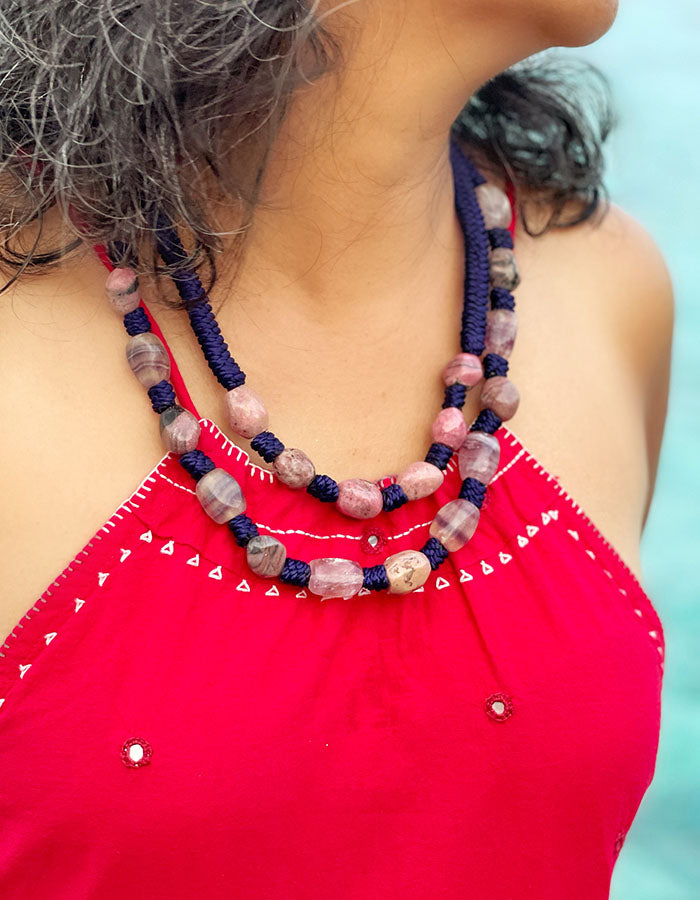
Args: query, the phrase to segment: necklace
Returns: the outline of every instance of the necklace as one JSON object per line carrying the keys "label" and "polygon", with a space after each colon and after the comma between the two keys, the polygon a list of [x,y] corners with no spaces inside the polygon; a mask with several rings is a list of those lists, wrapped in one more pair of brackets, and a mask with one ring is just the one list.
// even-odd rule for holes
{"label": "necklace", "polygon": [[[456,206],[467,244],[467,268],[472,271],[465,280],[465,304],[462,326],[462,345],[475,346],[479,353],[462,352],[448,366],[444,374],[449,399],[460,401],[442,408],[457,411],[465,425],[458,446],[444,445],[449,452],[443,470],[455,449],[459,449],[459,468],[463,481],[458,497],[441,507],[430,526],[430,537],[421,549],[397,552],[378,565],[364,568],[351,559],[325,558],[306,561],[289,558],[281,540],[260,533],[246,512],[246,502],[237,480],[197,448],[201,428],[195,416],[178,405],[170,382],[170,360],[164,345],[151,331],[151,321],[139,300],[137,275],[128,267],[114,268],[104,246],[94,248],[106,266],[112,270],[107,280],[106,297],[123,318],[128,335],[127,358],[137,378],[147,389],[154,411],[160,414],[160,431],[166,450],[179,455],[179,462],[196,482],[196,495],[206,513],[216,522],[227,525],[239,546],[246,548],[248,567],[261,577],[278,577],[281,582],[307,588],[322,599],[353,596],[363,588],[403,594],[419,589],[452,552],[462,548],[475,532],[488,483],[497,469],[500,448],[493,432],[516,412],[520,397],[506,375],[517,327],[511,290],[520,283],[508,230],[510,204],[504,193],[486,181],[452,140],[449,148],[455,177]],[[198,309],[211,326],[196,333],[209,364],[220,365],[225,378],[238,380],[229,391],[242,387],[245,378],[224,344],[210,306],[200,295],[187,311]],[[468,432],[461,409],[467,388],[475,385],[473,356],[488,382],[481,395],[481,411]],[[262,431],[275,449],[274,461],[285,449],[271,432]],[[488,267],[479,273],[479,249],[485,247]],[[187,291],[192,281],[176,273],[173,279]],[[471,334],[474,320],[481,325],[481,337]],[[306,487],[311,485],[329,476],[314,476]],[[484,294],[472,288],[485,285]],[[490,288],[491,310],[486,311]],[[488,353],[480,360],[486,341]]]}

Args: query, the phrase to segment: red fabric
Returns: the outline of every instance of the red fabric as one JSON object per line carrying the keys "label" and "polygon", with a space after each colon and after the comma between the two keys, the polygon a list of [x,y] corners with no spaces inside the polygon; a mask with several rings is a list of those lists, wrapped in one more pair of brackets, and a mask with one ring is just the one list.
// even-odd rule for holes
{"label": "red fabric", "polygon": [[[506,426],[500,427],[500,469],[489,487],[476,534],[461,551],[452,554],[423,590],[410,595],[364,594],[349,601],[319,599],[251,574],[229,531],[206,517],[193,493],[194,482],[167,454],[21,620],[1,650],[0,682],[0,896],[25,900],[114,900],[118,898],[237,900],[601,900],[607,898],[614,862],[654,772],[659,735],[664,639],[661,622],[644,588],[583,511]],[[230,442],[213,423],[203,420],[202,449],[239,479],[261,533],[283,534],[291,556],[349,556],[368,566],[401,549],[421,546],[436,510],[459,492],[459,473],[452,462],[440,492],[369,523],[352,520],[305,494],[289,492]],[[149,762],[137,768],[124,763],[122,748],[134,738],[144,742]],[[377,554],[365,538],[376,530],[381,538]]]}

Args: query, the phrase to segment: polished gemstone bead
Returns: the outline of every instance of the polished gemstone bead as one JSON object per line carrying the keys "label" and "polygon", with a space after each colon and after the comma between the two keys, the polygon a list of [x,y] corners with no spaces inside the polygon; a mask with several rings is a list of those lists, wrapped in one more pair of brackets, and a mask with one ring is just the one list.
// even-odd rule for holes
{"label": "polished gemstone bead", "polygon": [[106,298],[112,307],[121,315],[125,315],[138,307],[140,302],[137,276],[134,270],[128,267],[117,267],[110,272],[106,280],[105,289]]}
{"label": "polished gemstone bead", "polygon": [[417,589],[424,585],[432,571],[429,560],[422,552],[414,550],[406,550],[394,554],[386,559],[384,563],[390,585],[388,593],[399,594],[408,593]]}
{"label": "polished gemstone bead", "polygon": [[282,482],[291,488],[306,488],[316,476],[315,468],[309,457],[301,449],[287,448],[273,460],[272,470]]}
{"label": "polished gemstone bead", "polygon": [[204,510],[215,522],[222,524],[244,512],[246,507],[246,502],[238,481],[226,471],[220,468],[215,468],[207,472],[196,484],[196,494]]}
{"label": "polished gemstone bead", "polygon": [[495,435],[479,431],[470,431],[460,449],[458,456],[459,471],[462,479],[469,477],[475,478],[488,485],[497,470],[500,456],[500,443]]}
{"label": "polished gemstone bead", "polygon": [[471,538],[475,531],[479,520],[479,508],[466,499],[456,499],[448,503],[441,508],[433,520],[430,527],[430,535],[442,543],[448,551],[453,552],[461,548]]}
{"label": "polished gemstone bead", "polygon": [[383,497],[381,490],[377,484],[363,479],[348,479],[338,483],[338,494],[337,505],[339,510],[348,516],[359,519],[372,518],[380,513],[383,508]]}
{"label": "polished gemstone bead", "polygon": [[494,376],[486,380],[480,396],[480,403],[482,408],[489,408],[503,421],[512,418],[518,407],[520,398],[518,390],[513,382],[505,376]]}
{"label": "polished gemstone bead", "polygon": [[257,535],[247,544],[246,551],[247,562],[251,570],[256,574],[262,577],[275,577],[280,574],[285,564],[287,553],[285,546],[278,540],[270,536],[264,535]]}
{"label": "polished gemstone bead", "polygon": [[397,478],[397,482],[407,496],[411,500],[421,499],[434,493],[441,485],[444,479],[444,472],[431,463],[424,461],[418,461],[409,465]]}
{"label": "polished gemstone bead", "polygon": [[311,573],[309,583],[309,588],[312,593],[320,595],[322,600],[330,598],[339,598],[348,599],[358,593],[363,585],[364,575],[362,567],[355,561],[338,558],[321,558],[310,561]]}
{"label": "polished gemstone bead", "polygon": [[250,439],[267,428],[269,421],[268,413],[261,397],[251,388],[244,384],[227,392],[225,401],[227,418],[230,426],[235,433],[245,438]]}
{"label": "polished gemstone bead", "polygon": [[475,191],[484,219],[484,223],[487,230],[494,228],[508,228],[512,218],[511,204],[506,193],[495,185],[486,183],[476,187]]}
{"label": "polished gemstone bead", "polygon": [[486,353],[495,353],[505,358],[509,358],[514,346],[517,329],[517,314],[512,310],[499,308],[488,310],[486,318],[485,343]]}
{"label": "polished gemstone bead", "polygon": [[520,282],[520,277],[519,272],[513,251],[507,248],[494,248],[490,254],[490,279],[492,287],[501,287],[511,291],[515,289]]}
{"label": "polished gemstone bead", "polygon": [[161,413],[159,427],[162,440],[165,447],[168,451],[180,454],[196,449],[201,430],[199,423],[193,414],[175,403]]}
{"label": "polished gemstone bead", "polygon": [[433,441],[442,443],[455,450],[461,446],[467,434],[467,424],[462,411],[454,407],[449,407],[440,411],[433,422],[432,431]]}
{"label": "polished gemstone bead", "polygon": [[447,365],[443,373],[444,382],[447,387],[457,383],[470,387],[477,385],[484,375],[482,360],[478,356],[468,353],[460,353]]}
{"label": "polished gemstone bead", "polygon": [[126,356],[130,367],[142,385],[147,389],[161,381],[169,379],[171,368],[169,355],[162,341],[154,334],[150,332],[144,332],[130,337],[126,346]]}

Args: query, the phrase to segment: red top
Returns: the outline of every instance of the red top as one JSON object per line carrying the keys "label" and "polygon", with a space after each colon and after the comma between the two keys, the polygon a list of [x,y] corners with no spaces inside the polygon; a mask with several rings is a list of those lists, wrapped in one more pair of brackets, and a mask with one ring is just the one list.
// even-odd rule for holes
{"label": "red top", "polygon": [[[415,900],[604,900],[618,852],[654,773],[659,733],[664,641],[661,621],[640,582],[572,497],[505,426],[499,428],[500,466],[488,489],[477,532],[462,550],[451,554],[423,590],[404,596],[375,593],[321,602],[304,591],[254,576],[228,530],[209,519],[194,496],[194,481],[168,453],[22,618],[0,652],[0,896],[36,900],[122,900],[126,897],[177,900]],[[202,418],[201,448],[239,480],[260,533],[282,534],[290,555],[305,559],[338,555],[372,566],[394,551],[422,546],[435,511],[459,492],[460,476],[453,462],[438,493],[368,522],[349,519],[303,492],[292,492],[253,462],[212,423]],[[173,382],[183,405],[193,408],[173,359]]]}

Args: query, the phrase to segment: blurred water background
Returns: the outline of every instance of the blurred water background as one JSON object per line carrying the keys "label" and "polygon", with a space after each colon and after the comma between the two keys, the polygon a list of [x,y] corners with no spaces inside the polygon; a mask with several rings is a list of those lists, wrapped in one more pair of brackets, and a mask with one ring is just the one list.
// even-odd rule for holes
{"label": "blurred water background", "polygon": [[700,292],[698,288],[700,201],[700,0],[621,0],[620,16],[610,32],[597,43],[575,54],[593,61],[608,77],[614,91],[620,122],[609,148],[608,186],[613,200],[629,211],[652,233],[665,255],[675,283],[676,315],[669,408],[655,494],[642,543],[643,580],[663,623],[667,647],[662,696],[662,724],[656,772],[620,854],[613,875],[611,900],[700,900]]}

